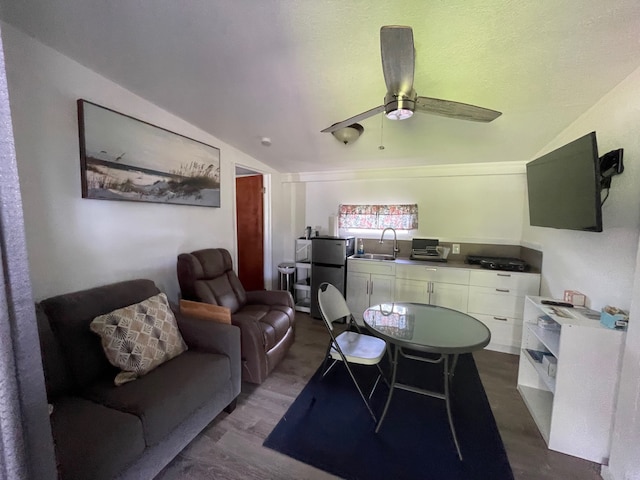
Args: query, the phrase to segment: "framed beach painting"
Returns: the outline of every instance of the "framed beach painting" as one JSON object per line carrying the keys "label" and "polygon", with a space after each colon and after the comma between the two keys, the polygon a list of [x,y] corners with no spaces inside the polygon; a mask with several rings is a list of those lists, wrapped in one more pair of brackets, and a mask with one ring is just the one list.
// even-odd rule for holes
{"label": "framed beach painting", "polygon": [[80,98],[77,102],[79,124],[82,197],[90,199],[133,201],[213,207],[220,207],[220,150],[214,147],[87,101]]}

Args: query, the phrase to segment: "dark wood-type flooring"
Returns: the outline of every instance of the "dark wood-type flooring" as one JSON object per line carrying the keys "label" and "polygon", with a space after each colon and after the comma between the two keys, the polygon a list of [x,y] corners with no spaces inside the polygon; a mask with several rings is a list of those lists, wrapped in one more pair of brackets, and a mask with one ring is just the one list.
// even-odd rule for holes
{"label": "dark wood-type flooring", "polygon": [[[321,363],[328,341],[328,335],[322,321],[311,319],[307,314],[297,312],[296,342],[287,356],[263,384],[259,386],[243,383],[236,410],[231,414],[222,413],[157,476],[155,480],[261,480],[265,479],[292,480],[336,479],[336,477],[262,446],[264,440],[279,421]],[[600,480],[600,465],[548,450],[516,389],[518,356],[483,350],[474,354],[475,359],[513,470],[516,480],[545,480],[550,479],[573,480]]]}

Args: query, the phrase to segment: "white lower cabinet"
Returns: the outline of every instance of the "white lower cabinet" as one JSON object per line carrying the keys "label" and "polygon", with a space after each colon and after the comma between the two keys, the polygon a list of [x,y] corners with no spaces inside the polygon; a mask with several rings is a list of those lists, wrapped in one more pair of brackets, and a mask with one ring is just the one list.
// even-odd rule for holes
{"label": "white lower cabinet", "polygon": [[[550,449],[602,464],[607,464],[610,450],[610,441],[625,333],[603,327],[598,321],[583,316],[578,309],[558,309],[566,316],[560,317],[549,307],[540,303],[541,297],[528,297],[525,302],[522,344],[518,374],[517,387],[541,434]],[[538,326],[538,318],[545,314],[557,322],[559,328],[551,329]],[[549,356],[555,364],[555,369],[549,370],[544,356]],[[537,352],[543,352],[543,362],[536,360]]]}
{"label": "white lower cabinet", "polygon": [[489,315],[474,313],[469,314],[483,323],[491,330],[491,342],[486,348],[490,350],[500,351],[509,353],[518,354],[519,345],[521,344],[522,332],[522,319],[495,315]]}
{"label": "white lower cabinet", "polygon": [[431,287],[430,304],[453,309],[465,313],[467,312],[468,296],[468,288],[466,285],[448,284],[449,283],[432,282]]}
{"label": "white lower cabinet", "polygon": [[363,313],[369,306],[369,283],[371,279],[371,275],[368,273],[363,273],[353,272],[348,268],[347,272],[346,295],[347,304],[354,317],[359,320],[362,319]]}
{"label": "white lower cabinet", "polygon": [[470,278],[468,308],[468,313],[484,323],[490,329],[492,336],[488,349],[517,354],[519,353],[522,335],[522,314],[526,295],[538,295],[540,285],[540,275],[529,273],[494,271],[470,271]]}
{"label": "white lower cabinet", "polygon": [[522,314],[526,295],[538,295],[540,286],[540,275],[533,273],[497,271],[424,264],[348,259],[346,297],[348,306],[356,319],[362,320],[362,314],[369,306],[386,302],[412,302],[436,305],[457,310],[468,314],[483,322],[491,331],[492,337],[487,349],[519,354],[522,336]]}
{"label": "white lower cabinet", "polygon": [[394,297],[396,301],[400,302],[429,303],[429,284],[428,282],[398,278],[396,276],[395,283],[395,292]]}
{"label": "white lower cabinet", "polygon": [[396,269],[395,292],[395,300],[399,302],[413,302],[431,304],[454,309],[467,313],[469,271],[465,269],[451,269],[417,265],[398,265]]}
{"label": "white lower cabinet", "polygon": [[347,266],[347,275],[346,298],[347,304],[352,314],[358,321],[362,321],[364,311],[370,306],[382,303],[394,301],[395,264],[392,262],[384,262],[350,259]]}

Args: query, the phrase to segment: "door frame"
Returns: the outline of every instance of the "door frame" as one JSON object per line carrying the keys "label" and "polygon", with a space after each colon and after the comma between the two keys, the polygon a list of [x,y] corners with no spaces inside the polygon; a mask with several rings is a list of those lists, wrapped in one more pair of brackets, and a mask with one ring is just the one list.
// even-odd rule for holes
{"label": "door frame", "polygon": [[[233,196],[233,209],[234,241],[235,247],[233,256],[234,268],[237,274],[238,263],[237,198],[236,184],[235,179],[238,177],[252,175],[261,175],[263,178],[263,187],[265,191],[263,198],[263,247],[264,255],[263,276],[265,288],[269,290],[273,289],[273,282],[272,237],[271,196],[272,176],[264,171],[235,162],[234,167]],[[244,173],[238,173],[238,169],[244,170]]]}

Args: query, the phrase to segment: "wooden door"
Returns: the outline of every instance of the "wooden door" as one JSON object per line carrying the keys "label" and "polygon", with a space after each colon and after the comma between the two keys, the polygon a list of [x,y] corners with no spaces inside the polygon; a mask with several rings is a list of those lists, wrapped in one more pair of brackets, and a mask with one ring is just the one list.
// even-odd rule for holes
{"label": "wooden door", "polygon": [[264,290],[264,254],[263,227],[264,223],[263,212],[263,175],[236,177],[237,240],[238,258],[238,276],[246,291]]}

